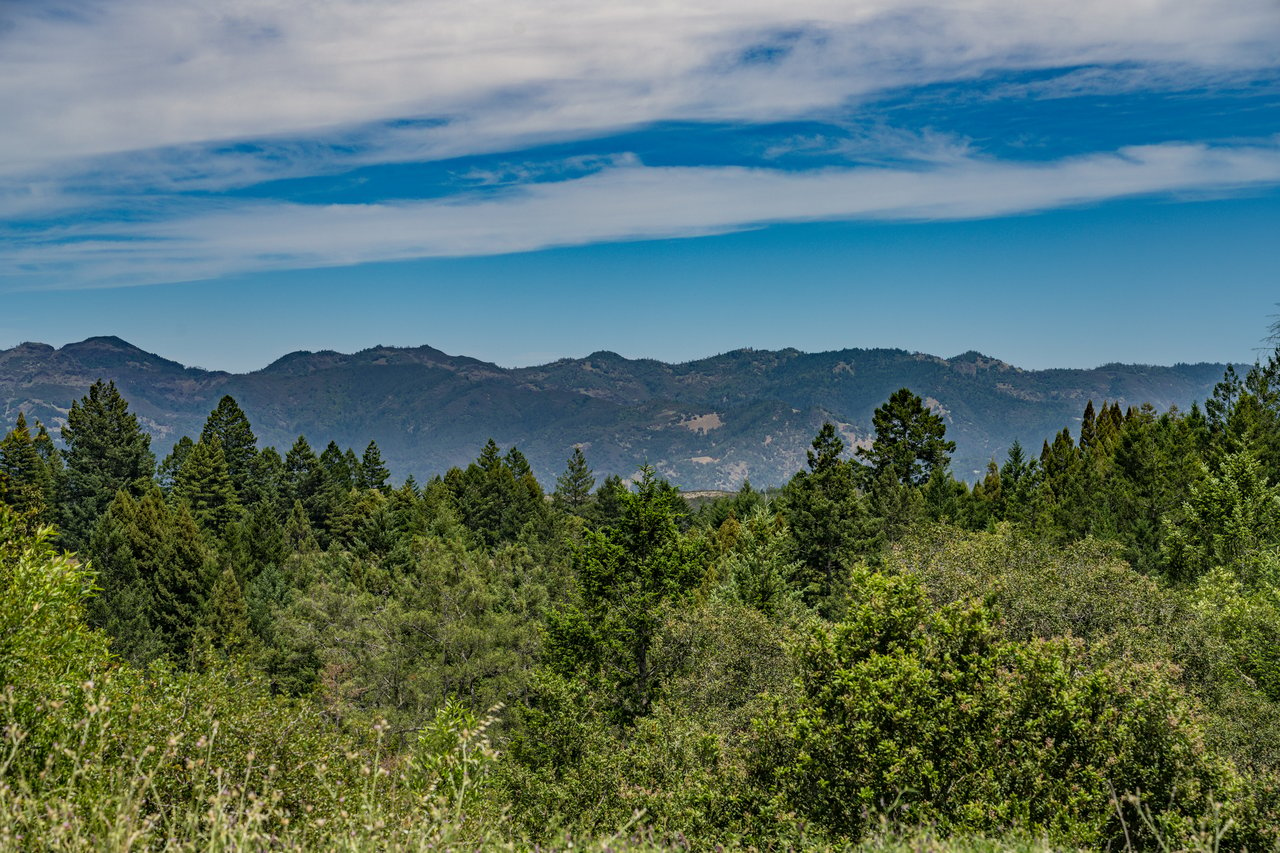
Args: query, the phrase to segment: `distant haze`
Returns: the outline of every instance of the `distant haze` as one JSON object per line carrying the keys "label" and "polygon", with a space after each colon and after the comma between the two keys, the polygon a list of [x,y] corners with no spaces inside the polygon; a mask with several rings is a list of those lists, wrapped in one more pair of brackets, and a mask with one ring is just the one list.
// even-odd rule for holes
{"label": "distant haze", "polygon": [[630,475],[647,462],[684,489],[736,489],[747,479],[758,487],[781,484],[804,465],[809,442],[826,419],[835,422],[848,446],[870,440],[872,411],[899,387],[909,387],[941,415],[958,446],[952,466],[959,478],[974,479],[1017,438],[1034,455],[1046,437],[1076,423],[1087,401],[1185,408],[1208,395],[1224,371],[1222,363],[1162,367],[1114,364],[1095,369],[1028,371],[972,351],[949,359],[897,349],[855,349],[809,354],[793,350],[739,350],[678,365],[649,360],[630,360],[607,351],[516,370],[426,347],[368,349],[349,355],[331,351],[293,353],[251,374],[234,374],[187,368],[113,337],[96,337],[60,348],[31,343],[0,352],[0,414],[10,423],[21,409],[56,429],[69,407],[96,378],[114,379],[152,436],[160,457],[183,435],[197,436],[208,413],[224,393],[234,396],[248,415],[261,442],[285,451],[301,433],[318,449],[330,441],[359,450],[375,439],[396,475],[423,479],[474,459],[487,438],[524,450],[544,486],[550,489],[574,446],[581,446],[596,474]]}

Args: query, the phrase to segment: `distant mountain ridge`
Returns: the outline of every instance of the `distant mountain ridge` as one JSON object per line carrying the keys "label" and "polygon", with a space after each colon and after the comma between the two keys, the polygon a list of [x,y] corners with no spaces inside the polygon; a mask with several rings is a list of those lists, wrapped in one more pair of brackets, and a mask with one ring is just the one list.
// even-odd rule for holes
{"label": "distant mountain ridge", "polygon": [[897,349],[852,349],[819,353],[742,349],[677,365],[603,352],[533,367],[511,369],[430,348],[373,347],[350,355],[331,351],[290,353],[254,373],[238,374],[187,367],[112,337],[94,337],[61,348],[30,342],[0,352],[0,420],[7,429],[21,409],[54,429],[62,425],[70,405],[98,378],[114,380],[153,437],[153,448],[162,457],[181,435],[198,436],[206,416],[223,394],[232,394],[246,411],[262,444],[286,450],[301,433],[319,450],[331,440],[359,451],[374,438],[397,477],[412,474],[421,479],[473,460],[487,437],[522,449],[548,489],[575,445],[580,445],[597,474],[633,474],[645,461],[685,489],[737,488],[747,477],[757,486],[781,484],[804,465],[807,446],[824,420],[833,420],[850,443],[868,439],[872,411],[900,387],[909,387],[943,417],[958,447],[952,465],[958,476],[973,479],[1016,438],[1036,453],[1042,439],[1077,422],[1087,400],[1117,400],[1124,406],[1149,402],[1161,410],[1204,399],[1222,376],[1226,364],[1106,365],[1093,369],[1024,370],[972,350],[949,359]]}

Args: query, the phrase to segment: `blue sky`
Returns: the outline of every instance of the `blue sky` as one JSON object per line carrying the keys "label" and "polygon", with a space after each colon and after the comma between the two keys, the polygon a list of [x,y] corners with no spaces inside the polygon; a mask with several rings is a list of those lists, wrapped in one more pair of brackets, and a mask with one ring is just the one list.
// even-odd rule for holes
{"label": "blue sky", "polygon": [[1027,367],[1253,359],[1280,300],[1280,9],[1275,0],[968,0],[939,4],[870,0],[706,0],[696,3],[332,0],[33,2],[0,10],[0,347],[113,333],[170,358],[211,368],[252,370],[291,350],[425,344],[514,366],[607,350],[680,361],[734,348],[897,346],[949,356],[973,348]]}

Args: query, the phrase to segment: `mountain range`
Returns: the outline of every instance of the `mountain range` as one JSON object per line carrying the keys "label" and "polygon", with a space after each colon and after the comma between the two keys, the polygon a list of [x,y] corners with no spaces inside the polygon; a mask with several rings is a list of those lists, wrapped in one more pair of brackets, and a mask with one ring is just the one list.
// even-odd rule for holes
{"label": "mountain range", "polygon": [[1077,423],[1087,400],[1184,408],[1210,394],[1226,365],[1205,363],[1158,366],[1111,364],[1092,369],[1025,370],[972,351],[950,358],[892,349],[851,349],[821,353],[743,349],[681,364],[626,358],[607,351],[533,367],[511,369],[430,348],[373,347],[350,355],[329,351],[292,353],[253,373],[237,374],[183,366],[113,337],[95,337],[59,348],[30,342],[0,352],[0,423],[11,424],[20,410],[44,422],[56,435],[72,403],[98,378],[114,380],[153,439],[153,449],[162,457],[182,435],[198,436],[206,416],[224,394],[231,394],[247,413],[262,445],[274,445],[283,452],[303,433],[318,451],[331,440],[360,452],[370,439],[376,440],[395,476],[423,479],[474,459],[486,439],[520,447],[548,488],[577,444],[597,474],[631,475],[646,461],[683,489],[734,489],[747,479],[757,486],[779,485],[804,466],[807,445],[825,420],[834,421],[849,444],[869,440],[872,411],[900,387],[908,387],[945,419],[949,437],[958,443],[952,467],[959,478],[974,479],[1017,438],[1035,454],[1044,438]]}

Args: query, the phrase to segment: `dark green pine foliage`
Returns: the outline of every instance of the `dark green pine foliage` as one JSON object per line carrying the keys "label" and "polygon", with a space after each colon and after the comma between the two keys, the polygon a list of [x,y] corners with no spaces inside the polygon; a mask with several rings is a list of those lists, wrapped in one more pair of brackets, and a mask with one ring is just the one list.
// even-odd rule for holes
{"label": "dark green pine foliage", "polygon": [[360,462],[359,473],[360,487],[366,489],[374,489],[388,493],[392,490],[388,484],[390,473],[384,461],[377,443],[371,440],[364,451]]}
{"label": "dark green pine foliage", "polygon": [[964,485],[956,481],[941,467],[933,468],[923,489],[899,479],[899,474],[889,467],[880,470],[872,482],[867,495],[867,509],[875,533],[873,541],[861,547],[874,558],[886,546],[900,541],[925,518],[928,508],[924,493],[928,492],[934,509],[940,516],[953,519],[960,514],[961,503],[968,495]]}
{"label": "dark green pine foliage", "polygon": [[258,453],[253,462],[251,477],[252,486],[248,497],[241,500],[245,505],[251,507],[263,506],[278,514],[282,515],[287,507],[291,506],[292,498],[288,496],[289,488],[285,461],[274,447],[267,447]]}
{"label": "dark green pine foliage", "polygon": [[601,530],[588,530],[574,563],[581,592],[581,602],[552,615],[547,632],[545,659],[552,670],[562,678],[586,678],[607,694],[606,706],[619,722],[626,723],[646,714],[661,685],[661,675],[653,666],[652,649],[666,604],[684,600],[700,583],[706,571],[706,553],[680,532],[679,521],[686,510],[679,492],[657,477],[651,467],[645,466],[634,490],[622,493],[620,515],[616,523]]}
{"label": "dark green pine foliage", "polygon": [[1094,447],[1098,440],[1097,420],[1096,413],[1092,399],[1090,398],[1082,415],[1079,446],[1084,451],[1088,451]]}
{"label": "dark green pine foliage", "polygon": [[321,466],[330,485],[344,494],[352,487],[352,471],[349,459],[339,447],[335,441],[330,441],[320,455],[319,460]]}
{"label": "dark green pine foliage", "polygon": [[350,460],[334,441],[330,441],[319,457],[319,464],[322,477],[320,490],[309,510],[312,514],[312,521],[320,535],[322,543],[327,545],[329,528],[335,515],[340,512],[342,506],[354,484],[353,472]]}
{"label": "dark green pine foliage", "polygon": [[620,475],[607,475],[595,492],[593,500],[589,506],[586,514],[589,522],[597,526],[606,526],[616,523],[621,516],[622,508],[622,500],[627,490]]}
{"label": "dark green pine foliage", "polygon": [[306,513],[311,528],[323,527],[328,511],[326,489],[328,482],[325,470],[305,438],[300,435],[285,457],[285,498],[289,503],[300,502]]}
{"label": "dark green pine foliage", "polygon": [[52,508],[48,501],[52,486],[53,475],[42,456],[31,434],[24,414],[19,412],[14,428],[0,442],[0,502],[9,505],[26,523],[38,525],[52,522]]}
{"label": "dark green pine foliage", "polygon": [[1042,487],[1048,512],[1043,522],[1047,527],[1043,532],[1053,538],[1063,541],[1071,537],[1072,532],[1083,526],[1079,514],[1084,497],[1080,468],[1081,462],[1080,453],[1068,429],[1064,429],[1056,435],[1052,444],[1045,442],[1040,461],[1043,474]]}
{"label": "dark green pine foliage", "polygon": [[566,512],[581,515],[591,500],[591,493],[595,486],[596,478],[580,448],[576,446],[567,462],[565,471],[557,479],[556,487],[553,493],[553,502],[556,507]]}
{"label": "dark green pine foliage", "polygon": [[33,443],[47,470],[47,489],[45,501],[46,505],[50,510],[51,515],[56,514],[57,500],[64,474],[64,469],[62,453],[55,445],[51,437],[43,423],[37,421],[37,430]]}
{"label": "dark green pine foliage", "polygon": [[207,440],[203,439],[194,445],[178,474],[172,494],[176,500],[187,505],[201,529],[216,536],[222,536],[227,528],[240,518],[242,512],[219,438],[214,434]]}
{"label": "dark green pine foliage", "polygon": [[1039,489],[1039,467],[1037,461],[1027,456],[1020,442],[1015,440],[1007,452],[1006,460],[1000,469],[1000,483],[1002,499],[1002,510],[996,520],[1008,520],[1021,523],[1025,523],[1031,518],[1034,502]]}
{"label": "dark green pine foliage", "polygon": [[300,553],[312,552],[318,549],[317,540],[307,512],[301,500],[294,500],[283,530],[283,536],[286,548],[293,552]]}
{"label": "dark green pine foliage", "polygon": [[155,468],[155,459],[150,449],[150,436],[143,431],[113,382],[107,383],[97,380],[82,400],[73,402],[62,431],[66,465],[59,502],[62,538],[68,549],[77,550],[85,546],[98,518],[121,489],[139,497],[149,488]]}
{"label": "dark green pine foliage", "polygon": [[532,469],[527,459],[524,455],[518,448],[513,446],[508,450],[503,459],[503,463],[511,472],[516,479],[521,479],[527,476],[532,476]]}
{"label": "dark green pine foliage", "polygon": [[[918,488],[897,484],[894,518],[897,522],[891,526],[882,522],[888,543],[899,541],[924,518],[958,525],[971,529],[981,529],[986,525],[991,507],[989,502],[983,498],[983,484],[979,483],[972,494],[967,485],[955,478],[945,469],[935,468],[923,487]],[[877,489],[873,487],[870,497],[872,515],[882,515],[883,498],[876,494]],[[918,505],[911,493],[920,496]]]}
{"label": "dark green pine foliage", "polygon": [[945,439],[945,424],[942,418],[925,407],[922,399],[903,387],[892,394],[888,401],[873,413],[875,438],[871,447],[857,449],[857,456],[866,460],[872,469],[873,481],[886,471],[903,485],[924,485],[936,468],[946,469],[956,444]]}
{"label": "dark green pine foliage", "polygon": [[183,505],[172,509],[154,485],[138,499],[121,490],[100,518],[92,534],[88,551],[98,572],[99,596],[91,601],[90,620],[113,637],[115,650],[127,659],[141,663],[166,654],[182,661],[186,659],[208,592],[207,555],[197,526]]}
{"label": "dark green pine foliage", "polygon": [[463,470],[454,469],[447,473],[443,482],[449,492],[459,520],[473,535],[479,544],[487,548],[517,540],[525,529],[540,530],[546,525],[547,509],[542,490],[533,475],[523,454],[513,448],[504,459],[495,441],[489,439],[476,461]]}
{"label": "dark green pine foliage", "polygon": [[1165,533],[1165,519],[1179,519],[1189,488],[1194,488],[1205,476],[1198,447],[1199,418],[1169,413],[1156,417],[1149,410],[1124,423],[1116,439],[1109,476],[1100,494],[1094,496],[1094,500],[1106,502],[1117,523],[1115,537],[1125,545],[1125,558],[1136,568],[1148,573],[1159,568]]}
{"label": "dark green pine foliage", "polygon": [[964,526],[972,530],[988,529],[1004,517],[1005,503],[1002,474],[1000,467],[993,458],[988,464],[983,480],[975,484],[970,495],[969,512],[964,521]]}
{"label": "dark green pine foliage", "polygon": [[1214,467],[1229,454],[1247,452],[1256,457],[1267,477],[1273,481],[1280,481],[1280,348],[1265,362],[1255,363],[1242,380],[1230,365],[1211,398],[1204,402],[1210,437],[1209,461]]}
{"label": "dark green pine foliage", "polygon": [[833,592],[842,571],[856,556],[864,552],[874,536],[863,497],[856,488],[854,464],[843,458],[844,445],[831,422],[826,422],[817,434],[807,455],[809,470],[797,473],[784,489],[780,503],[796,543],[797,556],[804,568],[804,576],[798,579],[809,604],[825,598]]}
{"label": "dark green pine foliage", "polygon": [[180,472],[195,445],[191,438],[184,435],[174,446],[170,452],[160,463],[158,470],[158,481],[161,488],[166,494],[171,493],[179,477]]}
{"label": "dark green pine foliage", "polygon": [[201,616],[197,637],[200,644],[228,654],[244,654],[253,650],[255,637],[250,624],[246,601],[235,572],[231,566],[226,566],[218,576],[209,594],[208,601]]}
{"label": "dark green pine foliage", "polygon": [[208,415],[199,440],[207,444],[215,437],[220,441],[228,472],[238,500],[243,504],[252,503],[257,496],[254,478],[254,463],[258,454],[256,437],[245,413],[231,395],[224,395],[214,410]]}

